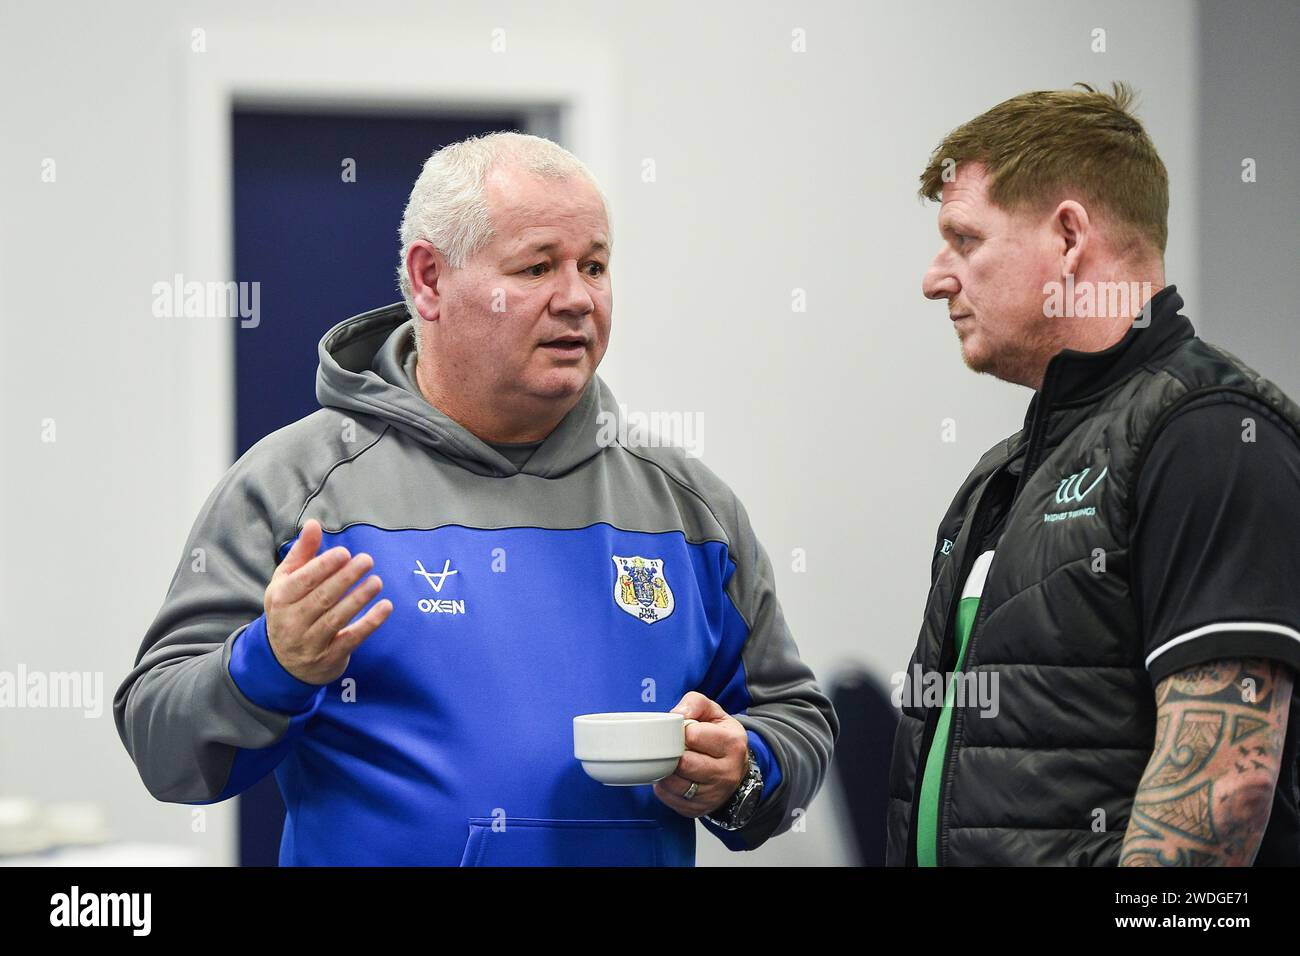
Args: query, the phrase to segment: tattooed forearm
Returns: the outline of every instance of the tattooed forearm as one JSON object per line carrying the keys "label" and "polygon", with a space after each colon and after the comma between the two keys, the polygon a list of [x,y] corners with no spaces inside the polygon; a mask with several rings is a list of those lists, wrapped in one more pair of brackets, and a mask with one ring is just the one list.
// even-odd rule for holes
{"label": "tattooed forearm", "polygon": [[1248,659],[1220,661],[1183,670],[1162,681],[1156,689],[1157,721],[1154,750],[1137,791],[1120,858],[1121,866],[1224,866],[1252,864],[1270,815],[1281,758],[1294,677],[1287,666],[1276,661]]}

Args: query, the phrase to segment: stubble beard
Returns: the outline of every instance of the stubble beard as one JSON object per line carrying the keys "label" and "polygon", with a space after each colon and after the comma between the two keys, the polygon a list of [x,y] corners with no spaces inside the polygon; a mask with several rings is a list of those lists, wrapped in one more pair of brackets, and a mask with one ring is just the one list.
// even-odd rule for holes
{"label": "stubble beard", "polygon": [[981,374],[987,374],[1002,381],[1036,389],[1048,360],[1055,352],[1048,341],[996,343],[991,348],[986,338],[980,335],[982,348],[978,351],[967,348],[966,339],[961,339],[961,351],[964,364],[972,371]]}

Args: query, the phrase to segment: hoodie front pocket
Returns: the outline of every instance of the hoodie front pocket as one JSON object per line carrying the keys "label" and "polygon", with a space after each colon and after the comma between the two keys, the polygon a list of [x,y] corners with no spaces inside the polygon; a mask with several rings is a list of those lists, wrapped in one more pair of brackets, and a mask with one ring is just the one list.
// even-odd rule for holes
{"label": "hoodie front pocket", "polygon": [[469,834],[460,866],[662,866],[662,826],[655,820],[591,820],[475,817],[469,819]]}

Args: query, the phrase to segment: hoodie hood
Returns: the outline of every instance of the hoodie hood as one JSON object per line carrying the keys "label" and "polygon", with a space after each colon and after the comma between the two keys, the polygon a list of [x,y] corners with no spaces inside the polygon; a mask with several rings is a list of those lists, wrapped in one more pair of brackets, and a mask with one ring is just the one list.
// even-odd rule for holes
{"label": "hoodie hood", "polygon": [[473,473],[486,476],[505,477],[522,473],[550,479],[565,474],[597,454],[604,448],[597,440],[602,423],[619,412],[609,387],[594,374],[576,405],[520,468],[433,405],[413,389],[405,369],[414,352],[413,322],[403,301],[348,318],[328,331],[320,341],[316,393],[320,405],[377,417]]}

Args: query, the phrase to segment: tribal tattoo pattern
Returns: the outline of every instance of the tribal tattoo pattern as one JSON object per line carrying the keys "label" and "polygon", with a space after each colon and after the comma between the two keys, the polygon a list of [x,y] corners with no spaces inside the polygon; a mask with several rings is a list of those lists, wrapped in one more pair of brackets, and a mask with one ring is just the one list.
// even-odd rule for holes
{"label": "tribal tattoo pattern", "polygon": [[1252,864],[1267,825],[1278,777],[1294,678],[1287,665],[1272,660],[1247,659],[1218,661],[1189,668],[1162,680],[1156,689],[1157,721],[1153,753],[1136,794],[1120,857],[1120,866],[1231,866]]}

